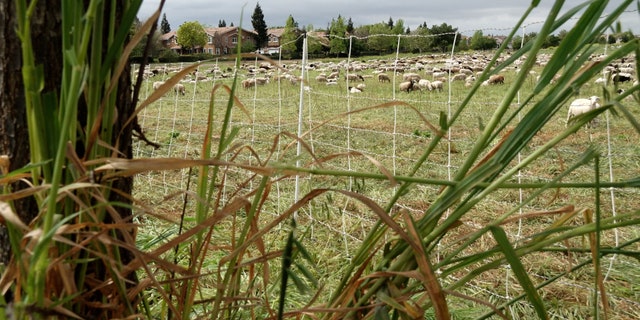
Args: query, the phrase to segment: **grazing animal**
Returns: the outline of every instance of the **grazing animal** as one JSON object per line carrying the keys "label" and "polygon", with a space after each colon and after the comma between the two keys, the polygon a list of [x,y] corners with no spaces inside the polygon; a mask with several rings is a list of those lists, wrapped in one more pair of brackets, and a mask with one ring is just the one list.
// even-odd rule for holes
{"label": "grazing animal", "polygon": [[567,126],[569,121],[574,117],[583,114],[600,107],[600,98],[596,96],[592,96],[587,99],[583,98],[572,101],[569,107],[566,123],[565,125]]}
{"label": "grazing animal", "polygon": [[432,87],[430,81],[426,79],[422,79],[417,82],[417,87],[422,90],[426,90],[425,89],[430,91],[434,89]]}
{"label": "grazing animal", "polygon": [[403,76],[403,81],[416,81],[416,82],[420,80],[421,78],[421,76],[415,73],[405,73]]}
{"label": "grazing animal", "polygon": [[322,74],[315,77],[316,81],[321,82],[327,82],[327,78],[326,75]]}
{"label": "grazing animal", "polygon": [[387,74],[381,73],[377,75],[377,77],[379,82],[390,82],[391,80]]}
{"label": "grazing animal", "polygon": [[361,83],[354,87],[349,86],[348,89],[350,93],[359,93],[363,92],[366,86],[364,83]]}
{"label": "grazing animal", "polygon": [[183,84],[179,84],[179,83],[175,85],[174,86],[173,88],[176,93],[180,93],[180,94],[184,95],[186,94],[186,90]]}
{"label": "grazing animal", "polygon": [[467,77],[467,75],[463,73],[459,73],[459,74],[454,75],[451,80],[454,81],[465,81]]}
{"label": "grazing animal", "polygon": [[264,84],[269,83],[269,78],[255,78],[255,80],[254,80],[257,85],[266,85]]}
{"label": "grazing animal", "polygon": [[242,87],[245,89],[251,88],[251,87],[255,86],[256,83],[255,78],[249,78],[251,79],[246,79],[241,82]]}
{"label": "grazing animal", "polygon": [[358,80],[365,81],[364,77],[362,75],[356,74],[347,74],[346,77],[347,80],[352,81],[356,81]]}
{"label": "grazing animal", "polygon": [[[176,93],[181,93],[179,94],[185,95],[186,91],[184,85],[180,84],[176,84],[173,88]],[[152,84],[154,90],[157,90],[166,82],[162,81],[157,81]]]}
{"label": "grazing animal", "polygon": [[431,90],[436,90],[441,91],[443,90],[443,86],[444,82],[438,80],[436,81],[432,81],[431,84]]}
{"label": "grazing animal", "polygon": [[399,84],[399,89],[408,93],[409,92],[414,90],[414,81],[405,81]]}
{"label": "grazing animal", "polygon": [[629,82],[632,80],[632,75],[629,73],[617,73],[612,76],[612,79],[614,83],[618,83]]}
{"label": "grazing animal", "polygon": [[491,75],[487,81],[488,84],[504,84],[504,76],[502,75]]}
{"label": "grazing animal", "polygon": [[164,83],[164,81],[157,81],[155,82],[154,82],[152,86],[154,90],[158,90]]}
{"label": "grazing animal", "polygon": [[327,77],[327,79],[338,79],[339,77],[339,71],[337,71],[330,73]]}

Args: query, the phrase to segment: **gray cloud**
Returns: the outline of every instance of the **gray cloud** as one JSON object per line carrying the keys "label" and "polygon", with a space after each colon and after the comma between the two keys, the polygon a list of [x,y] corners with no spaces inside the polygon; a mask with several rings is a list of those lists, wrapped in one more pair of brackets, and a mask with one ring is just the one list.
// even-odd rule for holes
{"label": "gray cloud", "polygon": [[[281,0],[260,1],[267,25],[271,27],[284,25],[288,16],[292,15],[301,27],[311,25],[319,29],[326,28],[329,23],[340,15],[346,19],[351,18],[355,26],[386,22],[391,18],[395,21],[402,18],[405,26],[413,29],[425,22],[430,26],[446,23],[469,35],[476,30],[482,30],[486,34],[505,34],[509,32],[525,11],[531,1],[515,0],[493,0],[489,6],[486,1],[468,0],[437,0],[433,1],[415,0],[379,0],[367,1],[341,0],[305,1]],[[229,1],[207,0],[173,1],[167,0],[163,12],[175,31],[183,22],[196,20],[207,26],[217,26],[219,20],[224,20],[229,24],[239,25],[243,3]],[[549,13],[554,1],[542,1],[525,22],[527,32],[536,32]],[[630,29],[635,33],[640,33],[640,21],[638,11],[623,13],[621,22],[625,30]],[[149,17],[159,4],[160,0],[145,0],[138,16],[143,20]],[[242,16],[244,28],[251,29],[251,17],[257,2],[245,2]],[[578,0],[567,0],[563,8],[564,12],[583,2]],[[566,29],[576,22],[572,19]],[[630,10],[636,9],[632,6]]]}

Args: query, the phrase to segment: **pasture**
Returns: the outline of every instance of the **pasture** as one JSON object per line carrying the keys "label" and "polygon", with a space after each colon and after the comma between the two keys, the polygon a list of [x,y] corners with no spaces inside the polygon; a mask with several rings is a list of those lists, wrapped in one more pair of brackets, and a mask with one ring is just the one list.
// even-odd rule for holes
{"label": "pasture", "polygon": [[[285,247],[290,217],[295,217],[298,238],[310,255],[302,264],[319,283],[298,279],[314,290],[289,291],[287,308],[302,308],[310,301],[323,301],[333,294],[348,262],[352,260],[380,218],[371,207],[393,203],[388,215],[405,227],[407,217],[419,221],[468,159],[518,73],[517,63],[500,71],[506,83],[479,87],[453,124],[446,130],[439,131],[468,95],[473,85],[460,81],[445,82],[443,90],[399,91],[403,73],[386,72],[392,81],[379,83],[376,76],[381,66],[397,68],[394,56],[344,60],[308,61],[314,67],[304,71],[304,82],[293,82],[281,75],[301,76],[301,61],[279,61],[283,68],[271,67],[255,76],[269,78],[269,83],[243,88],[240,82],[253,76],[247,71],[265,62],[244,60],[235,92],[239,102],[232,109],[229,124],[239,131],[225,147],[222,160],[246,166],[226,165],[216,180],[217,209],[239,196],[251,201],[262,177],[246,167],[270,167],[268,187],[254,216],[241,209],[215,226],[208,242],[211,247],[210,257],[204,263],[202,273],[216,273],[219,260],[228,254],[243,219],[255,219],[255,231],[265,229],[263,248],[249,246],[247,260]],[[483,264],[478,261],[449,272],[446,265],[438,265],[438,260],[450,254],[473,233],[497,222],[516,246],[542,240],[547,229],[562,224],[575,226],[590,223],[596,214],[602,219],[638,212],[639,189],[619,185],[603,188],[583,187],[584,182],[614,183],[636,178],[640,168],[638,132],[615,106],[598,116],[595,128],[582,127],[544,152],[542,147],[566,129],[567,101],[506,166],[511,169],[538,152],[543,152],[471,207],[434,246],[427,249],[445,284],[454,284]],[[208,71],[233,69],[232,61],[206,62],[198,68],[207,80],[183,81],[185,95],[172,91],[140,112],[138,120],[148,139],[161,145],[157,150],[141,141],[135,144],[134,157],[197,159],[203,157],[207,126],[212,123],[214,146],[219,141],[229,93],[216,85],[232,86],[233,77],[224,78]],[[570,269],[590,259],[588,238],[574,237],[522,257],[522,264],[536,284],[553,281],[539,291],[551,313],[560,318],[586,318],[594,309],[594,268]],[[192,195],[199,168],[146,173],[136,177],[134,196],[155,215],[138,215],[141,226],[138,237],[139,247],[151,249],[178,233],[178,225],[194,226],[193,211],[199,200]],[[461,317],[486,313],[490,309],[477,301],[486,301],[498,305],[523,292],[505,261],[468,282],[449,303]],[[615,319],[640,317],[638,261],[621,255],[602,257],[606,288]],[[544,93],[532,94],[544,64],[535,66],[499,123],[500,128],[482,149],[483,155],[473,165],[479,167],[506,138]],[[246,269],[239,288],[258,291],[245,309],[265,313],[262,305],[272,303],[280,288],[264,282],[268,274],[276,280],[280,261],[276,259],[269,270]],[[425,79],[434,80],[430,70],[452,66],[448,56],[402,56],[400,61],[423,61],[421,69],[407,62],[405,72],[415,72]],[[640,237],[640,231],[634,226],[602,231],[602,247],[614,247]],[[574,89],[573,99],[599,95],[605,104],[617,95],[613,86],[596,85],[593,79]],[[460,253],[469,257],[493,250],[497,243],[487,234],[476,239]],[[513,317],[526,319],[534,313],[526,300],[510,306]],[[161,73],[144,81],[141,101],[152,93],[152,83],[172,76]],[[316,81],[317,75],[330,73],[335,67],[341,74],[335,85]],[[203,300],[214,294],[217,279],[203,277]],[[628,96],[621,103],[636,119],[640,114],[637,101]],[[599,161],[589,161],[569,171],[590,149],[599,155]],[[358,73],[364,80],[345,81],[346,73]],[[363,92],[351,93],[348,88],[364,83]],[[397,235],[387,232],[383,237],[392,244]],[[299,127],[302,131],[300,153],[296,146]],[[187,66],[149,65],[150,69]],[[400,187],[411,185],[393,202]],[[554,186],[537,193],[546,182]],[[430,147],[427,159],[420,159]],[[630,82],[619,86],[631,89]],[[430,144],[440,134],[439,143]],[[388,177],[398,177],[395,185]],[[498,220],[511,212],[510,218]]]}

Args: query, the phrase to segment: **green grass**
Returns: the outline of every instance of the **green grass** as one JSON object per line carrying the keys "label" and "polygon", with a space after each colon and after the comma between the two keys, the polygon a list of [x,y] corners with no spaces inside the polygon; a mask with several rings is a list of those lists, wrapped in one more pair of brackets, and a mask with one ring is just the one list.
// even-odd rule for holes
{"label": "green grass", "polygon": [[[396,92],[396,98],[413,106],[415,110],[403,105],[376,108],[347,115],[343,113],[393,101],[393,85],[367,78],[365,92],[347,95],[344,79],[335,87],[314,81],[319,70],[308,72],[308,85],[312,90],[304,94],[304,130],[314,129],[304,138],[316,158],[356,151],[368,155],[397,176],[407,176],[418,158],[435,135],[415,112],[419,112],[431,125],[438,125],[440,114],[449,112],[447,86],[443,92]],[[324,292],[329,293],[342,276],[345,264],[359,248],[378,218],[363,204],[338,194],[316,198],[301,210],[297,220],[299,232],[305,235],[302,240],[314,257],[313,272],[323,285]],[[252,117],[236,109],[231,119],[232,125],[241,128],[236,142],[250,147],[261,161],[269,155],[276,136],[282,138],[270,162],[281,165],[294,165],[296,148],[283,149],[291,138],[279,134],[296,132],[299,101],[299,86],[273,80],[264,86],[237,90],[237,96]],[[140,155],[198,158],[198,148],[202,143],[210,88],[216,83],[230,84],[230,80],[217,78],[214,82],[186,83],[187,96],[167,95],[144,111],[140,120],[148,135],[165,146],[154,151],[141,145]],[[517,76],[516,71],[509,68],[502,72],[507,80],[505,85],[481,87],[451,130],[451,172],[462,166],[477,138],[499,104],[507,87]],[[601,115],[599,127],[589,130],[581,129],[557,145],[538,161],[521,172],[520,183],[539,183],[549,181],[571,164],[590,146],[605,153],[607,140],[605,115]],[[533,189],[499,189],[469,210],[458,230],[444,238],[435,253],[457,243],[459,238],[492,221],[519,203],[521,191],[525,199]],[[634,178],[638,171],[638,147],[629,141],[629,135],[634,135],[634,128],[620,116],[608,115],[613,153],[611,160],[616,182]],[[317,187],[354,190],[383,205],[395,190],[385,181],[321,175],[311,175],[301,180],[302,195]],[[136,195],[142,200],[175,214],[180,213],[181,201],[161,201],[162,196],[185,188],[184,170],[176,175],[151,173],[138,179]],[[578,208],[594,206],[593,190],[576,188],[545,191],[523,208],[522,213],[541,212],[573,204]],[[517,282],[505,268],[499,268],[470,283],[462,292],[499,303],[505,295],[520,291]],[[554,253],[541,253],[540,257],[525,257],[523,264],[536,282],[560,273],[577,258]],[[544,301],[558,301],[557,309],[550,303],[550,313],[572,310],[579,318],[587,316],[592,310],[584,305],[591,295],[590,290],[573,290],[570,297],[559,291],[562,285],[543,290]],[[406,210],[417,220],[438,196],[439,187],[421,184],[401,197],[394,208]],[[511,239],[526,239],[545,229],[557,219],[557,215],[541,214],[532,218],[517,220],[502,226]],[[447,181],[448,144],[444,141],[438,145],[426,164],[420,167],[414,177]],[[293,203],[293,179],[276,183],[277,194],[262,209],[262,223],[266,223]],[[321,164],[324,169],[382,174],[377,166],[363,156],[343,155]],[[540,131],[522,152],[523,159],[565,127],[566,104]],[[636,189],[617,189],[615,199],[618,212],[634,211],[639,197]],[[566,183],[592,181],[594,173],[593,166],[585,166],[567,175],[562,181]],[[452,84],[451,109],[456,108],[470,90],[461,81]],[[537,66],[519,90],[522,97],[529,95],[542,68]],[[574,97],[602,95],[602,89],[589,80]],[[284,233],[274,230],[264,237],[273,250],[283,246]],[[491,240],[483,237],[466,253],[481,252],[494,246]],[[604,189],[601,208],[603,216],[611,215],[611,203]],[[311,295],[288,299],[290,309],[300,308]],[[602,158],[600,171],[601,179],[608,182],[608,158]],[[638,301],[633,296],[612,294],[611,299],[623,305],[625,300]],[[635,239],[638,230],[619,229],[624,239]],[[591,275],[585,274],[584,280],[564,280],[589,288]],[[236,160],[258,162],[250,152],[241,152]],[[613,311],[621,317],[632,313],[637,304],[630,304],[630,308]],[[613,232],[605,232],[602,243],[613,246]],[[482,307],[467,301],[458,307],[462,310]],[[221,107],[228,97],[224,94],[213,97]],[[302,152],[303,164],[313,160],[308,153]],[[515,112],[518,106],[514,100],[507,113]],[[225,187],[230,191],[236,191],[238,186],[231,183]],[[217,127],[222,121],[219,111],[215,120]],[[372,76],[372,70],[364,70],[360,74]],[[243,172],[237,172],[236,178],[243,179]],[[638,109],[631,108],[634,116],[638,116]],[[577,216],[574,223],[584,223]],[[529,315],[532,311],[523,311],[522,316]],[[575,246],[585,245],[576,239]],[[211,68],[205,63],[200,70]],[[452,273],[451,281],[459,277]]]}

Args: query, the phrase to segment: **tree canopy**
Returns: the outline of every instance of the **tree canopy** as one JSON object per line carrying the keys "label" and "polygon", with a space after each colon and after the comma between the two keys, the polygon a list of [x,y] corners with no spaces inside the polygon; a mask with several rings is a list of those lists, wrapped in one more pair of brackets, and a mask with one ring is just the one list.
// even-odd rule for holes
{"label": "tree canopy", "polygon": [[251,18],[252,18],[252,25],[257,35],[255,38],[256,46],[257,48],[261,48],[267,45],[268,41],[268,32],[266,23],[264,19],[264,15],[259,3],[257,3]]}
{"label": "tree canopy", "polygon": [[298,26],[294,19],[292,15],[289,15],[285,25],[284,31],[281,38],[281,49],[283,53],[286,58],[291,58],[297,47],[295,41],[297,37],[298,31]]}
{"label": "tree canopy", "polygon": [[166,16],[166,14],[163,14],[163,15],[160,26],[160,30],[162,34],[165,34],[170,32],[171,30],[171,28]]}
{"label": "tree canopy", "polygon": [[340,14],[337,19],[332,19],[329,32],[330,36],[330,52],[338,55],[342,53],[346,53],[347,49],[347,42],[345,38],[346,32],[346,25],[344,19]]}
{"label": "tree canopy", "polygon": [[191,50],[195,48],[204,46],[207,42],[208,37],[203,26],[199,22],[195,21],[190,21],[182,24],[178,29],[176,34],[177,36],[177,43],[187,50]]}

